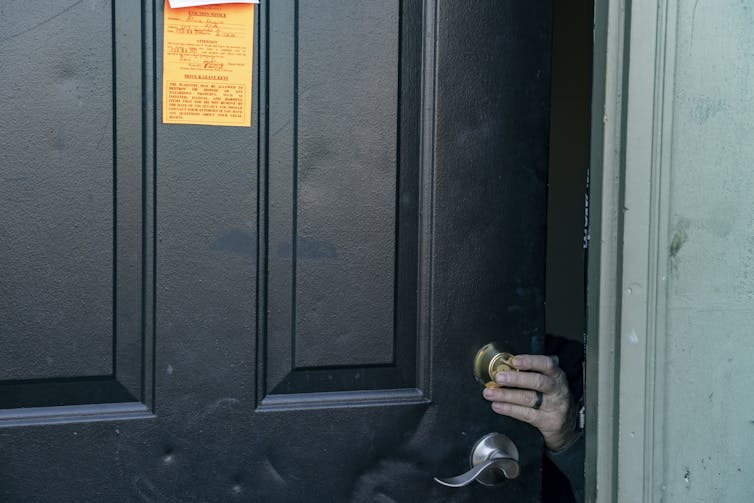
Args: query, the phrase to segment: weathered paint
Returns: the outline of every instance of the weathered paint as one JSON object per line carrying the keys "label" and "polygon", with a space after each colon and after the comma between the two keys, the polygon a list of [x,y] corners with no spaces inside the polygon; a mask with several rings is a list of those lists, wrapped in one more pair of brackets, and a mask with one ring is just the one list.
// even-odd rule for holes
{"label": "weathered paint", "polygon": [[670,274],[667,287],[665,367],[664,402],[656,405],[664,418],[662,430],[664,473],[658,490],[665,501],[751,501],[754,497],[752,449],[754,445],[754,402],[751,398],[754,381],[751,359],[754,349],[754,229],[754,145],[752,141],[754,110],[754,29],[754,4],[737,0],[678,2],[675,76],[672,107],[673,132],[670,147],[670,171],[668,219]]}
{"label": "weathered paint", "polygon": [[754,88],[751,84],[754,65],[754,5],[734,0],[631,2],[624,0],[599,0],[595,14],[595,64],[592,143],[593,189],[592,247],[589,266],[589,321],[587,391],[587,493],[589,501],[753,501],[751,449],[754,444],[754,404],[750,398],[754,375],[749,363],[754,345],[749,333],[754,321],[754,181],[751,125],[754,114]]}

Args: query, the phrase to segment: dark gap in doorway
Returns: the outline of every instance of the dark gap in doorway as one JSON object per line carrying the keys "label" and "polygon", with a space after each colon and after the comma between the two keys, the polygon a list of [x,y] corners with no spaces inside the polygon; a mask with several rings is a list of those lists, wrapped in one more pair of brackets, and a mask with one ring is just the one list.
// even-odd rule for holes
{"label": "dark gap in doorway", "polygon": [[[558,342],[561,365],[569,374],[578,376],[585,338],[585,283],[586,251],[585,214],[586,190],[590,153],[590,135],[594,0],[583,0],[576,2],[553,1],[553,32],[549,178],[548,195],[546,297],[546,332],[561,338]],[[574,501],[567,480],[546,457],[543,462],[543,479],[542,502],[562,503]],[[583,389],[583,381],[570,384],[576,394]]]}

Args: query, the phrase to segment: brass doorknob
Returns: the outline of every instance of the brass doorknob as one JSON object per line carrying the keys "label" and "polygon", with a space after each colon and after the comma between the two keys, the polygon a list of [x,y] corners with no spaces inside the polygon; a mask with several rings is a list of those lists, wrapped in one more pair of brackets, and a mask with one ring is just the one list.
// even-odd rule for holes
{"label": "brass doorknob", "polygon": [[473,366],[474,374],[477,380],[486,387],[495,387],[499,386],[495,382],[495,374],[502,371],[517,371],[518,369],[511,363],[515,355],[506,348],[496,342],[491,342],[480,348],[475,357]]}

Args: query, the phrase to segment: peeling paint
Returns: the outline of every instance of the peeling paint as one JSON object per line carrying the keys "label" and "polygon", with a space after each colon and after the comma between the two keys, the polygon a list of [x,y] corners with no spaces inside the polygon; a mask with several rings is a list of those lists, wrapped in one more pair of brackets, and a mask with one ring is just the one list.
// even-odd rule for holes
{"label": "peeling paint", "polygon": [[637,333],[632,329],[629,335],[629,342],[632,344],[638,344],[639,340]]}
{"label": "peeling paint", "polygon": [[688,235],[687,231],[688,227],[688,223],[682,221],[679,225],[673,236],[670,247],[670,258],[676,258],[679,252],[688,239]]}
{"label": "peeling paint", "polygon": [[669,249],[670,267],[671,271],[677,275],[678,269],[679,253],[688,240],[688,236],[689,222],[683,218],[678,224],[676,229],[673,235]]}

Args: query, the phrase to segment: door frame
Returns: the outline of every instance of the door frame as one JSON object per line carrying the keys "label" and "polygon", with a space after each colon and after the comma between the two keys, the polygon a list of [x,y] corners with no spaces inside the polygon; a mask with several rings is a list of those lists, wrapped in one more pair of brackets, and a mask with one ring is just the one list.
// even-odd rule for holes
{"label": "door frame", "polygon": [[655,501],[663,472],[661,441],[663,418],[663,373],[669,242],[669,183],[676,17],[678,1],[638,2],[627,0],[595,0],[591,146],[590,243],[587,283],[586,458],[586,501]]}

